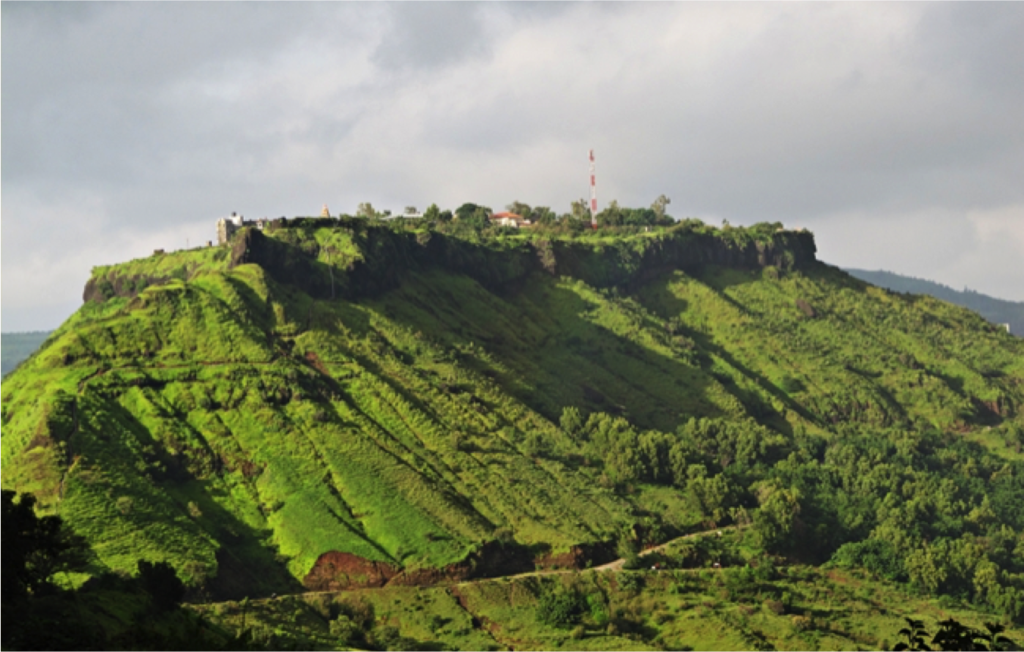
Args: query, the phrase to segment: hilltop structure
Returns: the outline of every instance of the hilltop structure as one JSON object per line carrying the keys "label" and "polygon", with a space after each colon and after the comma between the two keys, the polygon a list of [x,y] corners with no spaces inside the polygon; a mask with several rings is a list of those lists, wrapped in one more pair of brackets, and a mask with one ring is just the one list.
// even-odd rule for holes
{"label": "hilltop structure", "polygon": [[246,226],[254,226],[262,231],[270,220],[266,218],[262,218],[255,220],[245,220],[243,216],[233,212],[229,218],[220,218],[217,222],[217,237],[219,245],[223,245],[228,243],[235,232]]}
{"label": "hilltop structure", "polygon": [[531,226],[532,224],[531,220],[525,218],[517,214],[509,212],[501,212],[499,213],[494,213],[489,216],[489,220],[495,225],[516,228],[521,228]]}
{"label": "hilltop structure", "polygon": [[[232,212],[230,216],[217,220],[217,239],[219,246],[230,242],[235,232],[246,226],[256,226],[261,232],[270,220],[266,217],[255,220],[245,220],[242,215]],[[486,216],[493,225],[514,228],[524,228],[533,226],[533,220],[512,212],[498,212]],[[423,219],[424,213],[409,205],[401,214],[393,214],[389,209],[377,214],[381,220],[407,219]],[[331,215],[327,204],[323,204],[319,217],[330,219]]]}

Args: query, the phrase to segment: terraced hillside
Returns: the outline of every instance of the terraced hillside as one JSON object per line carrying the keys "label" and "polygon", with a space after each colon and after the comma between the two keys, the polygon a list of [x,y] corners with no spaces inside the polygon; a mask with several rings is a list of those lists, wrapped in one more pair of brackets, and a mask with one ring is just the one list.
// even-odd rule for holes
{"label": "terraced hillside", "polygon": [[[968,591],[1000,612],[1019,618],[1024,587],[1022,576],[1024,344],[972,313],[930,298],[893,295],[815,260],[813,237],[769,225],[720,231],[693,221],[651,232],[533,233],[375,224],[354,220],[279,220],[264,233],[247,228],[229,247],[182,251],[95,269],[82,308],[2,384],[3,487],[32,492],[93,544],[96,568],[132,570],[137,559],[168,560],[191,585],[220,596],[437,581],[513,573],[539,565],[585,565],[615,558],[616,544],[641,545],[718,523],[751,522],[766,550],[824,562],[842,546],[877,540],[909,559],[900,576],[932,592]],[[971,566],[959,575],[910,554],[942,541],[949,566],[959,568],[959,547],[972,546]]]}

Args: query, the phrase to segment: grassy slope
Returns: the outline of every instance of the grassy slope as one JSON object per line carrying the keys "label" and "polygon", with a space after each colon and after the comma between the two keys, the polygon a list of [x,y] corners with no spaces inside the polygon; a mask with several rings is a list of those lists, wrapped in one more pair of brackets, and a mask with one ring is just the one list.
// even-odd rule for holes
{"label": "grassy slope", "polygon": [[872,271],[856,269],[846,269],[852,276],[873,284],[899,292],[927,295],[976,311],[994,324],[1010,324],[1011,332],[1019,337],[1024,335],[1024,303],[999,299],[966,289],[961,291],[934,282],[884,271]]}
{"label": "grassy slope", "polygon": [[[621,413],[639,427],[671,431],[691,416],[754,417],[784,433],[799,429],[827,437],[834,421],[955,428],[1011,458],[1021,456],[984,429],[997,420],[985,403],[1013,414],[1024,399],[1024,345],[969,312],[929,298],[894,296],[819,263],[795,274],[714,267],[664,273],[629,297],[570,278],[535,274],[518,289],[489,290],[470,277],[436,269],[405,274],[396,290],[356,302],[314,300],[294,286],[281,285],[255,264],[228,268],[225,249],[206,249],[97,269],[97,274],[172,279],[137,295],[84,305],[3,387],[3,486],[34,492],[95,545],[101,565],[129,570],[138,558],[167,559],[195,582],[228,565],[245,569],[247,591],[281,590],[289,581],[274,570],[283,558],[293,578],[302,578],[320,554],[333,549],[417,569],[454,563],[507,527],[522,544],[561,551],[579,543],[611,540],[635,521],[645,493],[620,495],[600,484],[600,469],[583,463],[578,446],[555,425],[564,406]],[[363,252],[345,233],[321,229],[312,236],[329,245],[339,267],[359,259]],[[678,530],[694,526],[698,517],[678,505],[665,519]],[[538,456],[528,442],[539,435],[551,452]],[[798,298],[813,306],[813,319],[796,307]]]}
{"label": "grassy slope", "polygon": [[[858,421],[882,425],[924,421],[941,428],[951,428],[984,418],[986,410],[975,402],[993,403],[1017,395],[1016,379],[1024,370],[1017,343],[972,313],[930,298],[895,296],[851,278],[833,268],[819,264],[801,274],[767,282],[745,271],[718,269],[690,278],[679,273],[665,285],[653,285],[642,292],[642,301],[664,315],[677,315],[706,348],[721,354],[721,360],[773,395],[773,406],[782,411],[803,411],[820,424],[851,417]],[[796,307],[796,300],[806,301],[817,314],[810,319]]]}

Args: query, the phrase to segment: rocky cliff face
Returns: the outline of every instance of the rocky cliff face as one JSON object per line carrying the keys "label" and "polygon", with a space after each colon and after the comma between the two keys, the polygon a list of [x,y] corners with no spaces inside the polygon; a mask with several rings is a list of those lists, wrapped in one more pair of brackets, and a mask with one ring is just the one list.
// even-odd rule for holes
{"label": "rocky cliff face", "polygon": [[375,296],[398,286],[403,274],[432,268],[468,275],[490,289],[499,289],[536,272],[579,279],[595,287],[632,287],[673,269],[690,269],[709,264],[745,268],[772,267],[797,270],[815,261],[816,246],[810,232],[778,232],[767,242],[735,242],[716,235],[673,229],[650,237],[636,237],[607,243],[580,238],[569,240],[537,239],[501,247],[486,246],[433,232],[398,233],[385,228],[363,228],[356,232],[363,257],[339,264],[331,262],[331,251],[309,238],[291,244],[249,227],[237,236],[231,253],[230,268],[249,263],[259,264],[280,282],[297,285],[313,297],[353,299]]}
{"label": "rocky cliff face", "polygon": [[[800,269],[815,261],[815,244],[811,233],[781,231],[759,241],[749,237],[731,239],[720,233],[703,233],[681,228],[613,240],[540,238],[514,241],[477,243],[436,232],[401,232],[350,218],[326,223],[322,220],[276,220],[267,227],[267,234],[249,226],[235,235],[230,251],[219,248],[209,262],[183,264],[168,271],[155,254],[150,265],[105,268],[87,281],[82,300],[100,302],[115,297],[133,298],[148,286],[165,284],[175,279],[184,280],[209,269],[230,269],[245,264],[259,264],[278,282],[299,288],[316,299],[354,299],[374,297],[397,287],[405,274],[434,269],[468,275],[493,291],[513,284],[536,272],[576,278],[598,288],[621,287],[628,290],[658,275],[676,269],[693,269],[708,264],[742,268],[775,267],[782,269]],[[337,244],[322,244],[316,233],[326,230],[360,254],[344,254]]]}

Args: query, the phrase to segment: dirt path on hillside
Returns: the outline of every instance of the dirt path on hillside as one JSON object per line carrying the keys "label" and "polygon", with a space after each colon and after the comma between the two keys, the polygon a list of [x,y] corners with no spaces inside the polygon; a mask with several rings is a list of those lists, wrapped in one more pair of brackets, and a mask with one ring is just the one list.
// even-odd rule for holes
{"label": "dirt path on hillside", "polygon": [[[708,536],[720,536],[728,531],[740,529],[740,526],[734,525],[684,535],[644,550],[638,553],[638,556],[643,557],[657,552],[661,552],[669,546],[680,541]],[[578,569],[545,569],[515,575],[505,576],[510,579],[524,577],[582,572]],[[603,565],[594,567],[588,570],[603,572],[617,572],[623,570],[626,560],[625,558],[621,558]],[[482,579],[497,579],[495,578],[478,578]]]}
{"label": "dirt path on hillside", "polygon": [[[739,526],[734,525],[715,529],[693,533],[679,537],[658,545],[639,552],[638,556],[642,557],[665,550],[669,546],[680,541],[708,536],[721,536],[727,531],[738,529]],[[601,571],[618,571],[623,569],[626,560],[622,558],[601,566],[594,568],[594,570]]]}
{"label": "dirt path on hillside", "polygon": [[[608,572],[618,572],[623,570],[626,559],[621,558],[609,563],[588,569],[545,569],[510,575],[490,577],[479,577],[460,582],[442,583],[430,586],[448,586],[453,588],[482,581],[490,581],[502,579],[511,579],[538,576],[577,573],[589,571]],[[643,557],[663,550],[675,543],[686,540],[709,536],[718,536],[726,532],[741,529],[746,526],[733,525],[705,531],[697,532],[681,536],[639,552],[638,556]],[[300,593],[279,595],[272,597],[252,600],[252,602],[266,602],[292,596],[307,596],[344,593],[349,590],[340,590],[310,591]],[[371,588],[348,589],[351,590],[374,590]]]}

